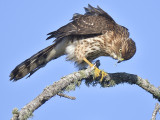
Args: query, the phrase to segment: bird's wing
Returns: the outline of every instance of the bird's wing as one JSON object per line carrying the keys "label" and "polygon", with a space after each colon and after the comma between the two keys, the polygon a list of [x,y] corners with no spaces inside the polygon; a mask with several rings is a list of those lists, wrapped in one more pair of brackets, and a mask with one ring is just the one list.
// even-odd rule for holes
{"label": "bird's wing", "polygon": [[89,3],[88,5],[88,8],[84,7],[86,13],[84,14],[86,15],[99,16],[103,16],[104,17],[109,21],[114,23],[115,22],[111,16],[98,6],[97,7],[97,8],[92,7]]}
{"label": "bird's wing", "polygon": [[90,35],[98,35],[102,34],[106,31],[108,30],[112,30],[114,27],[116,23],[115,22],[111,17],[99,7],[95,8],[89,5],[88,4],[88,8],[85,8],[86,13],[84,15],[80,14],[74,14],[72,19],[73,21],[64,26],[63,26],[56,31],[51,32],[46,35],[51,35],[46,39],[49,39],[55,37],[57,39],[58,39],[62,38],[66,36],[77,35],[85,36]]}

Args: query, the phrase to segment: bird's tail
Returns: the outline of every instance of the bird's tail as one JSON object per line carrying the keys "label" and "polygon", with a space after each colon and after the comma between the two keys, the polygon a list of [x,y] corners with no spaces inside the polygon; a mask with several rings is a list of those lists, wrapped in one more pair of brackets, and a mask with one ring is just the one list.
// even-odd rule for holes
{"label": "bird's tail", "polygon": [[28,59],[27,59],[23,62],[17,66],[15,68],[11,73],[10,76],[10,80],[16,81],[22,78],[28,74],[31,74],[28,77],[30,76],[39,69],[47,64],[50,60],[55,59],[60,56],[61,56],[60,52],[59,54],[57,54],[56,49],[56,45],[54,44],[52,45],[51,45],[40,51],[32,56]]}

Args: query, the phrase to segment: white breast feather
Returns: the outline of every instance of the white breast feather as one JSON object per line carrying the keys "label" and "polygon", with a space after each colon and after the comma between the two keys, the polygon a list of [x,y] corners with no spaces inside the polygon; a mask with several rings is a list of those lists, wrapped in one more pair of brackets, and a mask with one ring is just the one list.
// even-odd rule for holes
{"label": "white breast feather", "polygon": [[72,45],[67,46],[65,52],[67,55],[67,59],[70,60],[74,59],[74,55],[75,57],[74,53],[75,49],[75,45],[74,44],[70,44]]}

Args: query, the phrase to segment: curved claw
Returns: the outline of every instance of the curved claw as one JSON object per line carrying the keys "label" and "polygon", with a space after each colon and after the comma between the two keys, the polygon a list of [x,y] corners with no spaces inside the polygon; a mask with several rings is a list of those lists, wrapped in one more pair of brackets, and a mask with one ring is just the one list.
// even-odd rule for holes
{"label": "curved claw", "polygon": [[107,75],[107,73],[101,70],[96,67],[95,66],[94,73],[94,79],[95,79],[99,77],[100,77],[100,82],[102,82],[104,78],[105,79]]}
{"label": "curved claw", "polygon": [[101,61],[97,60],[94,66],[92,63],[91,63],[85,58],[82,59],[91,67],[94,67],[94,77],[93,78],[95,79],[100,77],[100,82],[102,82],[105,77],[106,79],[107,73],[99,69],[98,68],[100,64],[100,62]]}

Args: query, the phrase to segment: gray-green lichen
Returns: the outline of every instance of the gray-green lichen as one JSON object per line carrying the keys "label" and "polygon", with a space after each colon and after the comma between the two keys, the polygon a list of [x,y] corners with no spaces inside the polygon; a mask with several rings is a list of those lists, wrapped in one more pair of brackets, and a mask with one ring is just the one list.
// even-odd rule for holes
{"label": "gray-green lichen", "polygon": [[19,112],[18,108],[14,108],[12,111],[12,114],[19,114]]}
{"label": "gray-green lichen", "polygon": [[82,79],[86,77],[86,73],[85,75],[84,71],[80,71],[79,74],[80,72],[80,79]]}
{"label": "gray-green lichen", "polygon": [[33,112],[28,110],[28,112],[23,116],[23,120],[27,120],[28,118],[32,118],[33,116]]}
{"label": "gray-green lichen", "polygon": [[82,81],[80,80],[75,80],[74,82],[67,86],[64,90],[65,91],[69,91],[67,92],[71,91],[74,91],[76,87],[79,87],[80,86]]}

